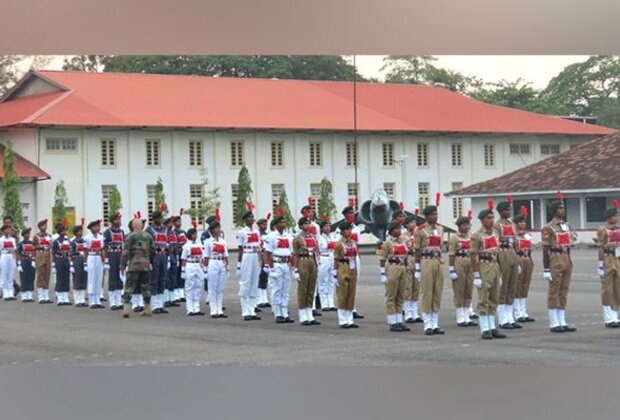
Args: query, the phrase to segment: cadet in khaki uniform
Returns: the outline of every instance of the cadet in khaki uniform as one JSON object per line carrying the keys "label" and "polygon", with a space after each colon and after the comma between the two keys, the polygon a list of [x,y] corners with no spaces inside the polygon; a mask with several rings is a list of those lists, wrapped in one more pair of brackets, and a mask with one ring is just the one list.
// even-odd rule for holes
{"label": "cadet in khaki uniform", "polygon": [[547,304],[548,308],[550,331],[555,333],[574,332],[576,328],[568,325],[565,319],[565,309],[567,302],[567,297],[573,266],[570,251],[572,240],[569,225],[564,221],[565,207],[562,194],[558,193],[559,200],[552,201],[548,206],[553,219],[542,228],[543,262],[544,268],[543,277],[549,282]]}
{"label": "cadet in khaki uniform", "polygon": [[316,286],[317,274],[316,252],[318,248],[317,237],[310,232],[310,219],[306,217],[301,217],[298,222],[298,226],[302,232],[293,240],[293,258],[292,262],[293,272],[293,278],[297,280],[298,302],[300,324],[304,326],[314,325],[318,325],[321,323],[314,319],[312,309]]}
{"label": "cadet in khaki uniform", "polygon": [[469,306],[472,300],[473,274],[471,267],[470,251],[471,247],[471,236],[470,232],[471,224],[470,217],[460,217],[455,221],[459,232],[451,236],[448,243],[449,263],[449,275],[452,282],[454,305],[456,309],[457,326],[461,327],[476,326],[479,325],[469,319]]}
{"label": "cadet in khaki uniform", "polygon": [[406,273],[407,279],[405,294],[404,308],[405,312],[405,323],[419,323],[423,322],[418,312],[419,283],[414,278],[413,272],[415,268],[414,235],[416,227],[417,212],[419,211],[416,209],[416,216],[407,216],[404,220],[406,229],[404,235],[407,241],[408,252]]}
{"label": "cadet in khaki uniform", "polygon": [[437,206],[432,205],[424,208],[423,213],[427,222],[416,230],[414,242],[415,248],[415,258],[416,262],[414,276],[416,280],[420,282],[420,304],[426,335],[444,334],[444,331],[440,328],[438,319],[443,287],[443,274],[441,270],[442,258],[441,249],[443,234],[443,229],[437,225]]}
{"label": "cadet in khaki uniform", "polygon": [[517,284],[514,303],[514,314],[516,321],[522,323],[536,321],[527,312],[527,299],[533,271],[533,261],[531,255],[532,238],[530,234],[526,232],[526,219],[528,215],[527,208],[522,206],[520,215],[515,216],[513,220],[517,229],[517,252],[521,269]]}
{"label": "cadet in khaki uniform", "polygon": [[606,225],[599,228],[597,235],[599,244],[598,263],[598,271],[601,281],[601,293],[604,323],[607,328],[620,328],[620,321],[618,317],[618,308],[620,305],[620,229],[618,226],[618,204],[617,200],[613,200],[613,207],[606,210],[604,214],[606,221]]}
{"label": "cadet in khaki uniform", "polygon": [[52,303],[49,294],[49,288],[53,262],[51,250],[52,238],[47,231],[48,221],[45,219],[38,222],[37,225],[39,232],[34,236],[33,241],[35,249],[36,284],[37,289],[38,301],[41,304],[48,304]]}
{"label": "cadet in khaki uniform", "polygon": [[474,275],[473,285],[478,289],[478,300],[479,324],[483,339],[503,338],[507,337],[495,328],[495,318],[499,297],[499,292],[501,277],[501,272],[497,259],[499,240],[494,229],[493,201],[489,200],[487,209],[483,210],[477,215],[483,226],[473,235],[470,253],[471,264]]}
{"label": "cadet in khaki uniform", "polygon": [[402,313],[406,284],[406,260],[408,252],[406,243],[406,239],[402,237],[402,226],[397,222],[392,222],[388,227],[388,232],[389,238],[383,243],[380,258],[380,265],[381,281],[385,286],[385,291],[387,322],[392,332],[411,331],[403,322],[403,317]]}
{"label": "cadet in khaki uniform", "polygon": [[501,202],[497,205],[497,209],[500,219],[495,223],[494,228],[499,239],[499,248],[498,261],[501,272],[501,281],[499,302],[498,309],[498,318],[499,327],[503,329],[519,329],[523,327],[515,321],[513,314],[513,306],[517,283],[520,270],[519,260],[516,251],[516,228],[510,218],[512,211],[512,199],[509,195],[506,201]]}
{"label": "cadet in khaki uniform", "polygon": [[336,284],[337,286],[336,295],[337,293],[338,319],[340,328],[348,329],[353,328],[358,328],[354,321],[353,314],[353,310],[355,306],[355,298],[357,279],[357,261],[358,251],[357,244],[351,238],[352,228],[352,224],[348,222],[343,222],[340,227],[341,237],[337,243],[334,250],[334,268],[332,274],[337,280]]}
{"label": "cadet in khaki uniform", "polygon": [[123,297],[124,303],[122,314],[123,318],[129,318],[131,310],[131,298],[135,290],[140,290],[142,294],[144,302],[144,309],[141,316],[151,316],[151,308],[150,301],[151,297],[150,280],[150,268],[155,255],[155,243],[152,237],[143,231],[143,222],[139,219],[132,220],[132,231],[126,238],[121,257],[120,271],[126,274],[126,280]]}

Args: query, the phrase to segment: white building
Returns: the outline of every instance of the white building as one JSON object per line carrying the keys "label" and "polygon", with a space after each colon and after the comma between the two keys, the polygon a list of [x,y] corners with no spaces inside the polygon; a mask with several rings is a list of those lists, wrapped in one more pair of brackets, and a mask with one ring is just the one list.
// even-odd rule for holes
{"label": "white building", "polygon": [[[0,102],[0,143],[12,141],[15,151],[52,176],[51,180],[30,184],[26,214],[30,222],[51,216],[55,182],[63,178],[77,220],[83,215],[88,221],[106,213],[107,192],[114,184],[121,192],[125,215],[140,209],[145,215],[152,201],[152,189],[158,176],[162,178],[169,208],[176,212],[182,207],[187,208],[199,194],[200,168],[207,168],[211,187],[221,187],[223,225],[229,238],[233,238],[232,206],[239,167],[245,162],[252,177],[256,210],[260,216],[272,211],[274,199],[284,187],[295,215],[310,195],[318,196],[318,184],[324,176],[332,179],[337,207],[345,207],[349,197],[355,195],[356,171],[360,201],[365,200],[379,187],[411,210],[434,200],[435,192],[446,192],[507,173],[614,130],[486,104],[440,88],[420,86],[358,83],[357,88],[357,151],[353,135],[353,90],[350,82],[218,78],[189,76],[41,71],[27,74]],[[450,223],[469,208],[469,200],[456,198],[441,204],[440,219]],[[401,155],[409,156],[400,163]]]}

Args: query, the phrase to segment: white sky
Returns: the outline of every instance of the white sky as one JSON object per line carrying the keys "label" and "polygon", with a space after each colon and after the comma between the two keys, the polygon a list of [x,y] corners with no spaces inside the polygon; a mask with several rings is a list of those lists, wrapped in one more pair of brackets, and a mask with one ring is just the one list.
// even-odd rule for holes
{"label": "white sky", "polygon": [[[496,82],[502,79],[512,81],[521,78],[532,83],[534,88],[544,88],[552,77],[558,74],[566,65],[586,60],[588,56],[581,55],[571,56],[552,55],[542,56],[474,56],[443,55],[445,56],[434,56],[438,58],[436,65],[458,71],[466,75],[479,77],[486,82]],[[379,55],[369,56],[356,56],[359,73],[367,77],[375,77],[383,81],[383,75],[380,70],[384,56]],[[51,69],[61,69],[64,56],[57,56],[52,59],[46,68]]]}

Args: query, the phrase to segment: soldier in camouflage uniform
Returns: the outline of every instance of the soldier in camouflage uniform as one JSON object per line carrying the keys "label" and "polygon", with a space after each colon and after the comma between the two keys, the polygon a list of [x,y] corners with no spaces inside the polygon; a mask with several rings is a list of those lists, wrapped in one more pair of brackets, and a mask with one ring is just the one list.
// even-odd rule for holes
{"label": "soldier in camouflage uniform", "polygon": [[132,223],[132,232],[127,236],[122,253],[121,260],[121,271],[126,273],[126,279],[125,288],[123,296],[124,301],[123,314],[123,318],[128,318],[131,310],[131,299],[133,291],[137,289],[141,290],[145,304],[142,316],[151,316],[151,310],[150,301],[151,297],[150,280],[150,274],[152,262],[155,256],[155,242],[151,236],[143,231],[143,225],[142,221],[138,219],[134,219]]}

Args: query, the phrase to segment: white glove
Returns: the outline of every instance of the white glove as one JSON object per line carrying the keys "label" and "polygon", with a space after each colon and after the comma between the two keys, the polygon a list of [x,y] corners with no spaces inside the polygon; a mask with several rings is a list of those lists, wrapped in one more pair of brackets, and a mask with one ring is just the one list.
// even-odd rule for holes
{"label": "white glove", "polygon": [[73,262],[70,262],[70,271],[71,273],[75,273],[75,271],[74,267]]}
{"label": "white glove", "polygon": [[269,274],[270,270],[270,267],[269,266],[265,264],[262,269],[263,271],[264,272],[268,274]]}
{"label": "white glove", "polygon": [[182,269],[180,274],[180,278],[182,279],[186,279],[186,274],[185,269]]}
{"label": "white glove", "polygon": [[237,277],[240,277],[241,271],[241,262],[237,262],[236,269],[236,273]]}
{"label": "white glove", "polygon": [[107,257],[104,261],[104,270],[109,270],[110,268],[109,261]]}
{"label": "white glove", "polygon": [[296,269],[293,273],[293,279],[297,281],[300,281],[300,275],[298,271]]}
{"label": "white glove", "polygon": [[380,271],[380,280],[382,284],[386,284],[388,279],[387,278],[385,270],[385,268],[381,268]]}
{"label": "white glove", "polygon": [[32,266],[32,268],[36,268],[36,265],[35,260],[32,260],[31,264]]}
{"label": "white glove", "polygon": [[604,263],[603,261],[599,261],[598,264],[598,269],[597,269],[600,279],[603,280],[605,276]]}
{"label": "white glove", "polygon": [[20,261],[17,265],[17,271],[19,272],[23,272],[23,269]]}
{"label": "white glove", "polygon": [[170,269],[171,265],[169,257],[167,260],[167,269]]}
{"label": "white glove", "polygon": [[421,264],[417,263],[415,265],[414,277],[417,281],[421,281],[421,276],[420,265]]}
{"label": "white glove", "polygon": [[544,279],[550,282],[553,280],[549,269],[544,269],[543,276]]}
{"label": "white glove", "polygon": [[454,267],[452,266],[450,266],[449,269],[449,275],[451,280],[456,280],[457,278],[458,277]]}
{"label": "white glove", "polygon": [[478,288],[481,288],[482,286],[482,280],[479,273],[477,272],[475,273],[474,274],[473,285]]}
{"label": "white glove", "polygon": [[521,265],[518,265],[518,274],[522,274],[522,269]]}
{"label": "white glove", "polygon": [[332,269],[331,272],[331,282],[333,286],[338,287],[339,287],[339,284],[337,276],[337,271],[336,269]]}
{"label": "white glove", "polygon": [[55,263],[52,263],[51,269],[51,273],[54,274],[56,273],[56,270]]}
{"label": "white glove", "polygon": [[[152,272],[153,268],[152,264],[149,264],[149,270],[151,270]],[[85,270],[86,268],[86,263],[85,265]]]}

